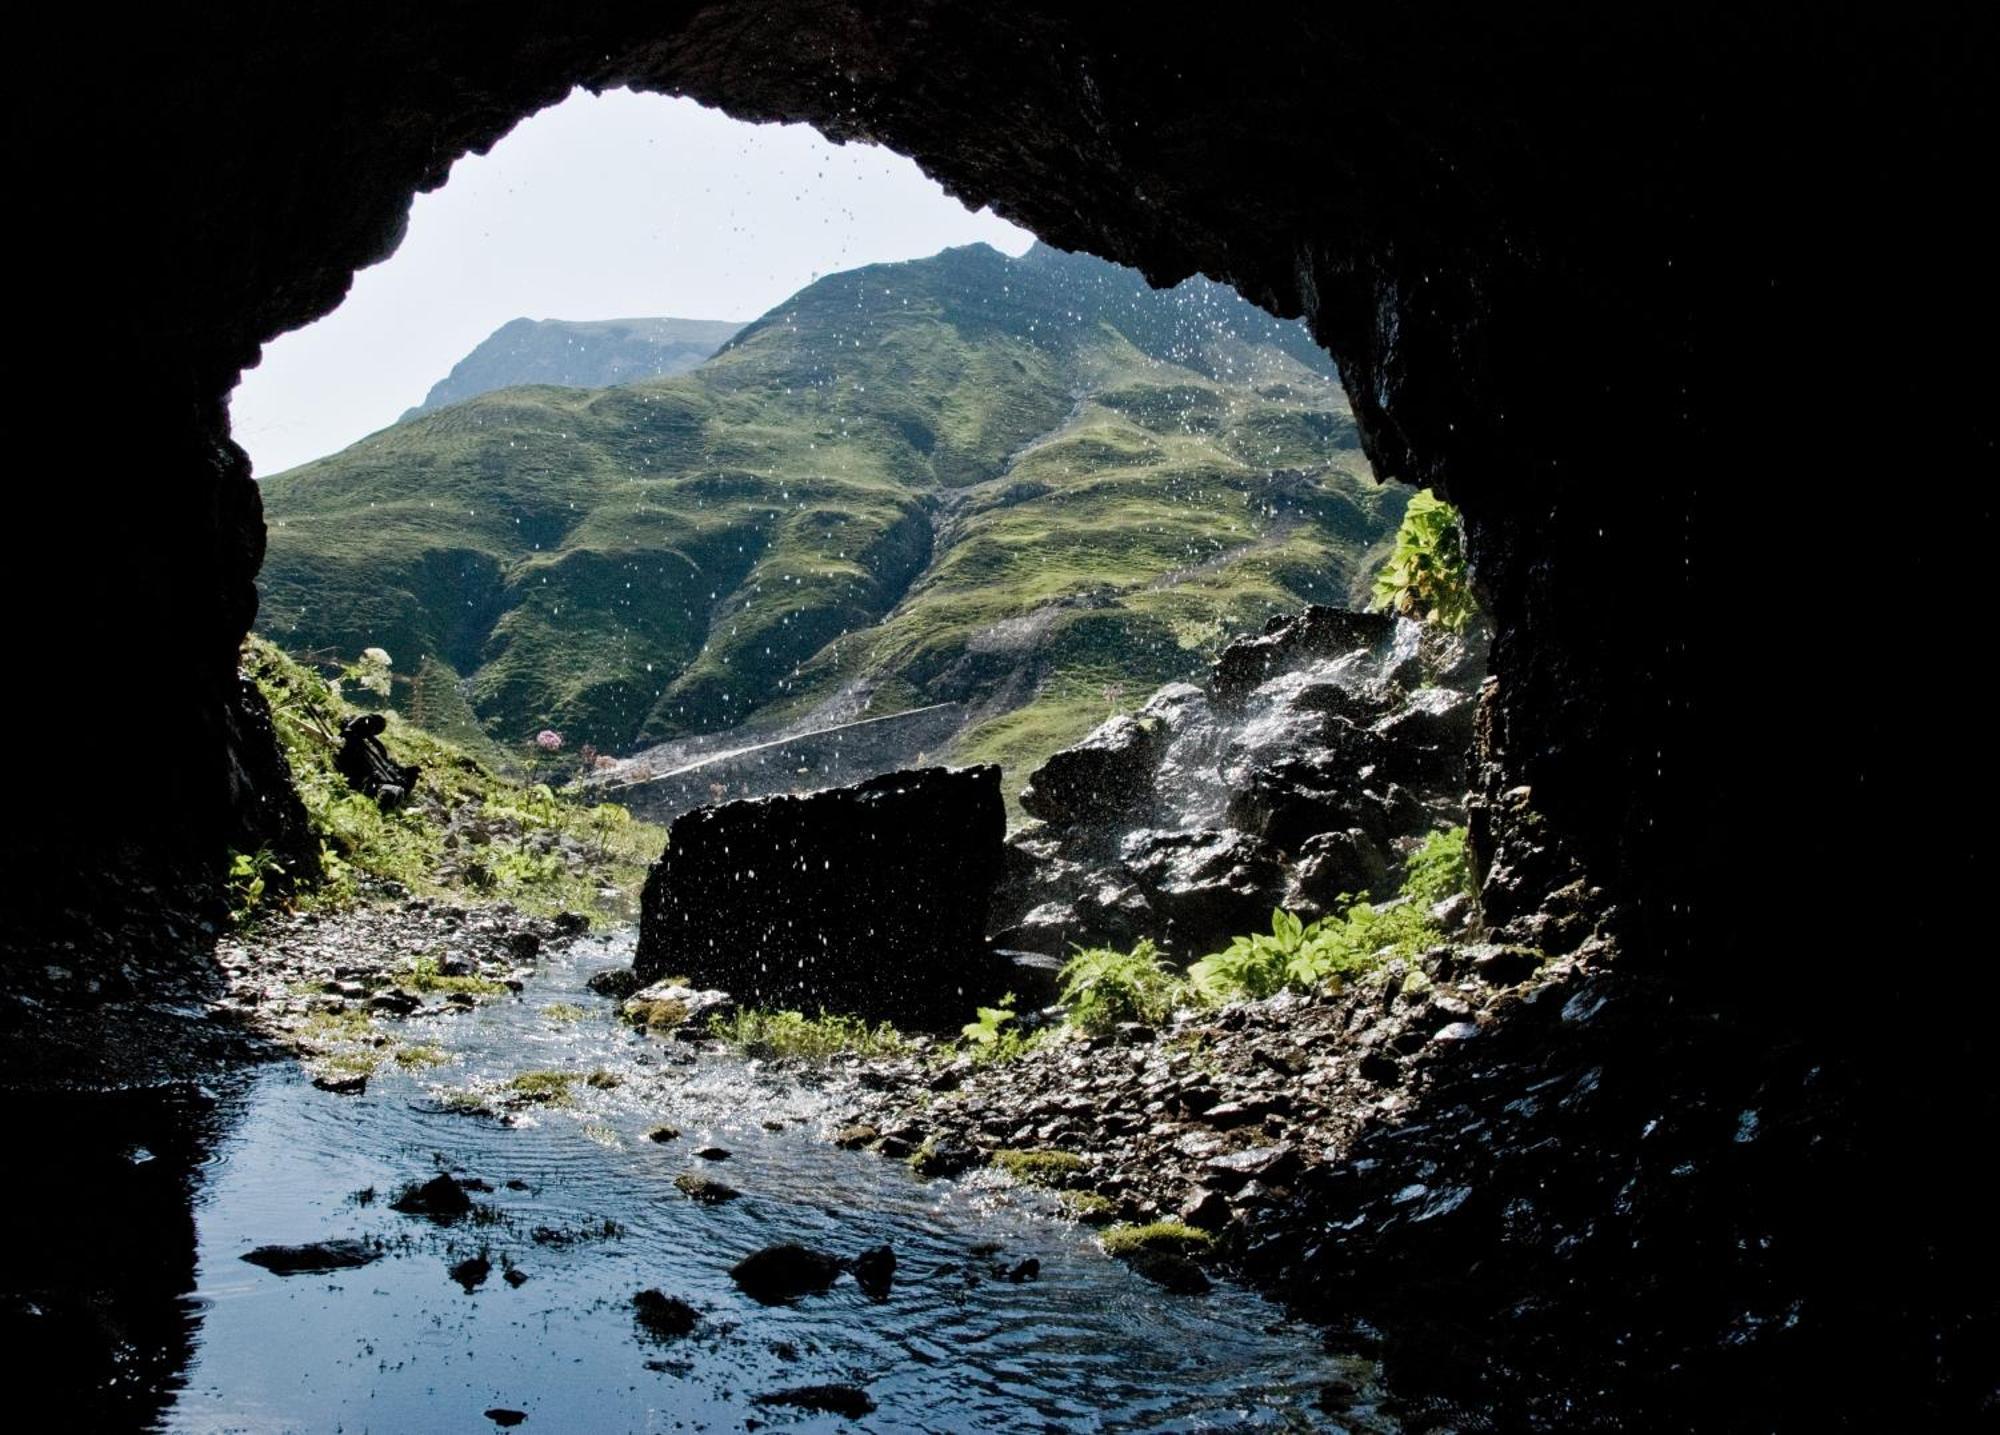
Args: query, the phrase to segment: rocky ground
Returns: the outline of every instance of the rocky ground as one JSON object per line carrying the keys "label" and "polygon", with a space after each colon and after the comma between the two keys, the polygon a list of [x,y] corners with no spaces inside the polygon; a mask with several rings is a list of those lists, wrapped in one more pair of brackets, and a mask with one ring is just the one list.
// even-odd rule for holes
{"label": "rocky ground", "polygon": [[321,1084],[337,1090],[359,1090],[385,1051],[368,1024],[377,1016],[401,1017],[469,1008],[481,1001],[519,991],[543,951],[584,934],[589,923],[578,914],[539,918],[505,903],[471,906],[426,899],[408,899],[387,905],[357,907],[329,914],[302,912],[276,917],[218,943],[215,960],[225,985],[218,1008],[303,1055]]}

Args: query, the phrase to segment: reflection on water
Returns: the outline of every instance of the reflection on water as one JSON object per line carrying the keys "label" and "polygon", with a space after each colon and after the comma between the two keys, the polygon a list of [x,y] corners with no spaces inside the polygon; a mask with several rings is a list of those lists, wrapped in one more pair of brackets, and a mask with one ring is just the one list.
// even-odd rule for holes
{"label": "reflection on water", "polygon": [[[359,1098],[317,1091],[289,1064],[255,1072],[196,1197],[198,1325],[184,1386],[160,1423],[168,1431],[491,1431],[488,1409],[525,1411],[527,1431],[741,1430],[747,1417],[777,1428],[919,1431],[1321,1428],[1317,1392],[1354,1369],[1262,1300],[1224,1287],[1199,1301],[1163,1294],[1099,1254],[1086,1231],[1049,1217],[1036,1198],[971,1181],[920,1183],[898,1164],[832,1147],[822,1134],[842,1113],[838,1096],[775,1080],[733,1057],[683,1061],[679,1049],[625,1032],[580,980],[621,955],[598,943],[555,959],[520,1000],[403,1024],[399,1035],[446,1049],[451,1065],[406,1073],[389,1064]],[[871,1301],[850,1279],[787,1308],[756,1305],[732,1286],[727,1267],[752,1250],[787,1239],[850,1256],[886,1240],[897,1251],[897,1278],[887,1300]],[[435,1089],[544,1068],[613,1071],[624,1080],[608,1090],[577,1083],[570,1109],[540,1109],[513,1125],[448,1109]],[[240,1260],[253,1246],[358,1237],[386,1242],[385,1258],[358,1270],[283,1278]],[[491,1184],[474,1217],[445,1228],[387,1209],[394,1191],[441,1168]],[[758,1393],[825,1382],[864,1386],[880,1409],[856,1422],[752,1404]],[[692,1336],[655,1344],[635,1327],[630,1298],[649,1286],[690,1301],[705,1314]],[[673,1177],[697,1168],[745,1193],[729,1205],[696,1205],[673,1188]],[[451,1276],[454,1264],[484,1255],[492,1268],[469,1290]],[[1017,1285],[993,1274],[1033,1256],[1041,1277]],[[544,1014],[558,1000],[584,1007],[583,1021]],[[644,1138],[662,1120],[684,1133],[664,1145]],[[719,1163],[693,1154],[711,1145],[731,1152]]]}

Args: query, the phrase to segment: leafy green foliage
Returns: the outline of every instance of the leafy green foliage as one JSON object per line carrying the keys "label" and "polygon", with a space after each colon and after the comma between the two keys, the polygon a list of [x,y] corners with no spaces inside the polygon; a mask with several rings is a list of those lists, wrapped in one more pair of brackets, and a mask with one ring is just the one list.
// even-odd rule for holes
{"label": "leafy green foliage", "polygon": [[1408,859],[1402,892],[1426,908],[1454,895],[1474,892],[1473,879],[1466,845],[1467,831],[1464,826],[1430,833]]}
{"label": "leafy green foliage", "polygon": [[1167,1020],[1186,995],[1186,987],[1167,966],[1150,940],[1142,940],[1129,954],[1109,948],[1079,949],[1061,970],[1059,1000],[1066,1009],[1070,1023],[1089,1034],[1106,1034],[1125,1021],[1157,1024]]}
{"label": "leafy green foliage", "polygon": [[1266,997],[1286,987],[1308,990],[1358,974],[1394,955],[1411,955],[1435,932],[1422,908],[1401,900],[1381,907],[1357,901],[1341,912],[1304,925],[1293,913],[1273,911],[1271,933],[1239,936],[1223,951],[1203,958],[1189,967],[1189,980],[1205,999],[1216,1001]]}
{"label": "leafy green foliage", "polygon": [[1472,589],[1460,518],[1456,509],[1425,488],[1410,498],[1399,526],[1389,561],[1374,582],[1375,606],[1461,632],[1478,609]]}
{"label": "leafy green foliage", "polygon": [[731,1046],[752,1055],[816,1063],[847,1055],[876,1057],[898,1055],[908,1046],[905,1037],[888,1021],[871,1025],[856,1017],[822,1012],[813,1018],[792,1010],[741,1009],[730,1015],[713,1015],[708,1023],[711,1034]]}
{"label": "leafy green foliage", "polygon": [[274,883],[283,883],[287,876],[283,863],[265,847],[252,852],[230,851],[226,880],[226,889],[232,918],[241,921],[253,915],[263,904]]}
{"label": "leafy green foliage", "polygon": [[1270,933],[1239,936],[1224,951],[1204,957],[1189,968],[1188,979],[1203,999],[1214,1001],[1265,997],[1285,988],[1308,990],[1359,974],[1391,958],[1413,956],[1440,936],[1427,910],[1445,897],[1472,890],[1464,827],[1430,833],[1409,858],[1401,891],[1395,900],[1379,906],[1345,897],[1343,909],[1307,925],[1285,910],[1273,911]]}
{"label": "leafy green foliage", "polygon": [[[416,792],[404,806],[384,813],[371,798],[353,791],[333,766],[342,722],[356,712],[321,675],[263,639],[252,638],[245,649],[243,664],[271,708],[277,735],[321,850],[323,878],[320,888],[293,898],[304,905],[340,905],[388,887],[426,895],[502,895],[531,912],[583,911],[608,920],[631,914],[648,867],[664,844],[664,832],[612,804],[590,806],[565,799],[544,785],[522,786],[456,745],[389,714],[384,740],[398,760],[414,762],[422,769]],[[268,900],[273,884],[269,855],[233,856],[231,881],[240,899]],[[604,888],[625,894],[620,906],[607,911],[598,898]]]}

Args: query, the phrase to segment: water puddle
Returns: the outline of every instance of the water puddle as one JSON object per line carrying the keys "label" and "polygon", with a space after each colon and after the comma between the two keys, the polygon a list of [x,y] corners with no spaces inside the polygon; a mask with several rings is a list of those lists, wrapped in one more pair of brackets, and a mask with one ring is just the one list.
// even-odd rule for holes
{"label": "water puddle", "polygon": [[[1317,1409],[1321,1389],[1365,1373],[1259,1297],[1223,1285],[1199,1300],[1165,1294],[1099,1253],[1088,1230],[1051,1217],[1039,1197],[977,1179],[920,1183],[898,1163],[837,1149],[822,1137],[845,1114],[840,1092],[629,1033],[581,984],[589,972],[628,956],[630,936],[583,943],[551,960],[519,999],[390,1025],[399,1039],[437,1048],[449,1061],[435,1068],[384,1066],[360,1097],[319,1091],[289,1062],[255,1071],[223,1099],[223,1135],[197,1194],[198,1260],[192,1362],[160,1429],[193,1432],[445,1432],[501,1429],[488,1412],[522,1412],[524,1431],[880,1430],[885,1431],[1166,1431],[1339,1428]],[[851,1278],[788,1306],[762,1306],[735,1288],[728,1267],[753,1250],[786,1239],[848,1257],[886,1241],[897,1254],[896,1280],[886,1299],[870,1299]],[[612,1074],[568,1085],[568,1105],[535,1107],[506,1121],[452,1109],[438,1094],[537,1070]],[[253,1247],[341,1239],[382,1243],[381,1257],[355,1270],[280,1276],[241,1259]],[[443,1170],[475,1182],[473,1213],[447,1226],[389,1209],[396,1192]],[[858,1419],[754,1403],[767,1392],[831,1384],[863,1387],[878,1408]],[[655,1341],[635,1323],[632,1297],[653,1287],[703,1312],[691,1335]],[[687,1199],[673,1181],[691,1170],[729,1183],[742,1197],[716,1206]],[[998,1272],[1039,1261],[1039,1277],[1015,1283]],[[676,1141],[647,1139],[661,1122],[680,1128]]]}

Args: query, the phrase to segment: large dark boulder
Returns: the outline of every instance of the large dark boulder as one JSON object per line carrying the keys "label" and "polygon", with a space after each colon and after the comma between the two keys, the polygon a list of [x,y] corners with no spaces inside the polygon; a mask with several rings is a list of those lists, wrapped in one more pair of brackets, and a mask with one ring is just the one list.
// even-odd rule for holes
{"label": "large dark boulder", "polygon": [[1004,977],[987,951],[984,936],[991,895],[1001,869],[1005,821],[997,766],[931,768],[893,773],[860,784],[807,795],[772,797],[699,809],[675,820],[667,850],[647,880],[634,970],[648,983],[669,975],[690,978],[695,986],[724,988],[746,1006],[839,1011],[921,1027],[962,1023],[977,1000],[997,995]]}

